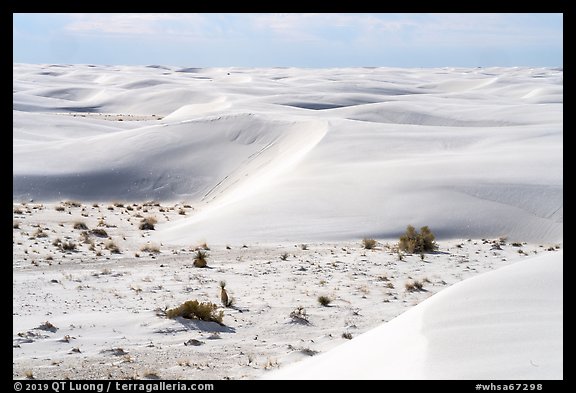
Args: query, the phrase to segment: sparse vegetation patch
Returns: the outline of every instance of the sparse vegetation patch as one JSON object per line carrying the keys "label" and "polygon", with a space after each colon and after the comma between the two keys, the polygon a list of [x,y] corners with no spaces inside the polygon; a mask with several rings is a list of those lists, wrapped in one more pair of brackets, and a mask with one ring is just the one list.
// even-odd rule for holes
{"label": "sparse vegetation patch", "polygon": [[435,235],[431,231],[428,226],[422,226],[419,233],[412,225],[408,225],[405,233],[400,238],[398,245],[399,250],[411,253],[418,253],[431,252],[437,250],[438,247],[435,241]]}
{"label": "sparse vegetation patch", "polygon": [[189,300],[177,307],[166,311],[166,316],[172,319],[177,317],[181,317],[189,319],[197,319],[199,320],[216,322],[222,325],[223,315],[224,317],[223,311],[217,311],[218,306],[216,304],[209,302],[199,302],[196,300]]}

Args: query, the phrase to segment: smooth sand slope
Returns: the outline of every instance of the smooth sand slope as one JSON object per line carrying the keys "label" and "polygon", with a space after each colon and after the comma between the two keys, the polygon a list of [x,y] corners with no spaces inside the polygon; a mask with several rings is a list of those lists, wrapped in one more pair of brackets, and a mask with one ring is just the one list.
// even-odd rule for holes
{"label": "smooth sand slope", "polygon": [[326,353],[266,375],[270,379],[525,379],[563,379],[563,252],[551,255],[540,256],[465,280],[441,292],[394,319]]}
{"label": "smooth sand slope", "polygon": [[521,241],[556,241],[562,238],[563,199],[562,188],[563,70],[544,68],[406,69],[372,68],[307,70],[286,68],[273,69],[144,67],[15,64],[14,69],[14,200],[161,200],[192,203],[201,214],[158,229],[158,241],[177,243],[190,238],[222,241],[333,240],[367,236],[396,237],[408,224],[433,226],[440,237],[495,237],[504,235]]}

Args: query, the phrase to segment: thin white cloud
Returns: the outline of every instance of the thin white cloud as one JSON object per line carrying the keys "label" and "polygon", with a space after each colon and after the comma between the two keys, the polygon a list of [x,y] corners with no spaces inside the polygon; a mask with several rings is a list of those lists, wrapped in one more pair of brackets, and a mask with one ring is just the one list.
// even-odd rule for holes
{"label": "thin white cloud", "polygon": [[529,40],[540,42],[558,37],[558,30],[539,26],[537,22],[538,15],[529,16],[520,14],[481,14],[476,14],[257,14],[252,16],[252,23],[255,30],[265,31],[287,40],[295,41],[304,40],[331,41],[334,28],[348,29],[350,36],[344,38],[348,41],[372,43],[384,40],[388,43],[404,44],[408,42],[424,45],[447,45],[468,43],[470,45],[483,44],[508,45]]}
{"label": "thin white cloud", "polygon": [[[142,13],[99,14],[66,14],[70,18],[70,22],[64,26],[64,30],[77,33],[97,33],[131,35],[144,35],[161,34],[165,35],[178,34],[188,34],[199,33],[204,24],[202,16],[195,14]],[[178,29],[174,29],[171,23],[178,23]]]}
{"label": "thin white cloud", "polygon": [[543,42],[558,39],[558,29],[544,27],[537,24],[538,15],[527,16],[516,14],[345,14],[305,13],[267,14],[180,14],[158,13],[135,13],[131,14],[65,14],[70,21],[63,27],[65,31],[80,34],[99,34],[132,36],[153,35],[160,38],[199,39],[239,39],[262,37],[292,42],[317,42],[329,44],[346,43],[369,45],[381,44],[398,45],[412,44],[424,46],[437,45],[511,45],[524,42]]}

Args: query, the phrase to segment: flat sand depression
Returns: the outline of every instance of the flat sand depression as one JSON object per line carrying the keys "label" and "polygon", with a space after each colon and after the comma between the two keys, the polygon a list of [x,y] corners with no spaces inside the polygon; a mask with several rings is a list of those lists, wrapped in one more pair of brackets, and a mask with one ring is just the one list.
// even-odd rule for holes
{"label": "flat sand depression", "polygon": [[[13,300],[13,378],[32,376],[39,378],[274,378],[273,370],[319,354],[304,374],[295,368],[278,376],[310,378],[332,375],[326,365],[369,351],[371,341],[390,348],[399,368],[378,357],[347,377],[370,378],[558,378],[562,377],[561,293],[563,226],[563,70],[554,68],[446,68],[424,69],[374,68],[318,69],[272,68],[186,68],[165,66],[13,65],[13,199],[14,203]],[[219,303],[218,284],[224,280],[237,303],[224,311],[224,325],[165,319],[161,311],[192,299]],[[455,345],[486,319],[496,338],[478,339],[487,350],[470,360],[481,373],[457,367],[448,375],[441,372],[443,361],[458,353]],[[441,248],[435,254],[398,256],[393,245],[408,224],[432,227]],[[468,277],[526,260],[525,277],[514,291],[504,272],[466,284]],[[448,320],[474,303],[478,314],[458,314],[462,319],[446,340],[445,330],[419,336],[438,321]],[[408,342],[418,338],[410,353],[421,355],[418,371],[401,367],[414,361],[389,341]],[[209,269],[192,267],[192,250],[205,242],[209,247]],[[509,314],[517,310],[533,316],[516,322],[494,320],[491,310]],[[494,287],[503,308],[492,308],[477,283]],[[497,368],[495,353],[514,346],[517,356],[497,358],[506,368]],[[440,313],[418,330],[414,326],[428,310]],[[464,279],[461,285],[436,301],[431,295]],[[376,250],[362,250],[361,239],[367,237],[379,240]],[[416,304],[420,309],[386,328],[388,322]],[[424,291],[407,291],[405,284],[414,280],[424,281]],[[155,217],[155,230],[138,229],[141,219]],[[300,305],[307,311],[307,323],[290,316]],[[530,278],[540,277],[547,283],[533,293]],[[330,358],[319,355],[344,342],[346,346]],[[536,304],[523,309],[523,299],[537,294]],[[325,294],[334,301],[326,308],[316,298]],[[512,346],[511,329],[525,329]],[[380,325],[367,339],[353,339]],[[93,229],[105,230],[103,237],[95,236]],[[72,242],[76,249],[62,249]]]}

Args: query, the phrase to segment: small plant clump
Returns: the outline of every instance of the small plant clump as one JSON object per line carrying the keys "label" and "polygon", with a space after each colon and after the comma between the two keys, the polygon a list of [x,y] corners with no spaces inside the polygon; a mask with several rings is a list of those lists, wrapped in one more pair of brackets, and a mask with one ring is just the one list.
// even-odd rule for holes
{"label": "small plant clump", "polygon": [[48,237],[48,234],[43,231],[42,228],[39,228],[34,232],[33,237],[39,238]]}
{"label": "small plant clump", "polygon": [[402,251],[410,253],[418,253],[431,252],[437,250],[438,247],[435,241],[435,235],[431,231],[428,226],[422,226],[419,233],[412,225],[408,225],[405,233],[401,236],[397,247]]}
{"label": "small plant clump", "polygon": [[140,224],[139,227],[140,230],[155,230],[155,224],[157,223],[157,219],[154,217],[147,217],[142,219]]}
{"label": "small plant clump", "polygon": [[194,267],[203,268],[207,266],[207,258],[208,254],[204,251],[200,250],[197,250],[193,258],[193,265]]}
{"label": "small plant clump", "polygon": [[345,332],[342,334],[342,338],[348,339],[348,340],[352,339],[352,334],[349,332]]}
{"label": "small plant clump", "polygon": [[178,317],[182,317],[188,319],[195,319],[204,321],[215,322],[221,324],[224,316],[223,311],[217,311],[218,306],[216,304],[209,302],[199,302],[196,300],[189,300],[177,307],[166,311],[166,316],[172,319]]}
{"label": "small plant clump", "polygon": [[95,236],[103,238],[107,238],[108,236],[107,232],[103,229],[99,228],[95,228],[90,231],[91,234]]}
{"label": "small plant clump", "polygon": [[73,226],[74,229],[79,230],[88,230],[88,229],[87,225],[83,222],[75,222]]}
{"label": "small plant clump", "polygon": [[285,252],[286,253],[281,254],[280,259],[284,261],[286,261],[288,258],[289,254]]}
{"label": "small plant clump", "polygon": [[159,246],[151,244],[147,244],[143,246],[142,246],[140,250],[144,252],[153,253],[160,253],[160,249]]}
{"label": "small plant clump", "polygon": [[64,241],[57,244],[62,252],[69,251],[75,251],[77,247],[76,243],[75,243],[71,241]]}
{"label": "small plant clump", "polygon": [[331,302],[333,300],[328,297],[323,295],[318,297],[318,301],[322,306],[327,307]]}
{"label": "small plant clump", "polygon": [[234,298],[229,296],[225,288],[226,284],[226,282],[224,281],[220,281],[219,286],[220,284],[221,289],[220,293],[221,301],[224,307],[228,307],[227,308],[232,306],[234,302]]}
{"label": "small plant clump", "polygon": [[362,244],[365,250],[366,249],[373,249],[375,248],[377,243],[376,240],[367,238],[365,238],[362,240]]}
{"label": "small plant clump", "polygon": [[106,243],[106,249],[108,249],[111,253],[115,254],[119,254],[121,253],[120,249],[116,243],[112,241],[110,241]]}
{"label": "small plant clump", "polygon": [[413,280],[415,281],[410,281],[405,283],[405,287],[406,291],[410,292],[421,291],[423,290],[423,282],[417,281],[419,280]]}
{"label": "small plant clump", "polygon": [[309,321],[308,316],[305,310],[302,306],[298,306],[297,308],[293,310],[290,314],[290,318],[291,318],[293,322],[303,324],[309,324]]}

